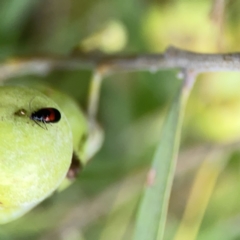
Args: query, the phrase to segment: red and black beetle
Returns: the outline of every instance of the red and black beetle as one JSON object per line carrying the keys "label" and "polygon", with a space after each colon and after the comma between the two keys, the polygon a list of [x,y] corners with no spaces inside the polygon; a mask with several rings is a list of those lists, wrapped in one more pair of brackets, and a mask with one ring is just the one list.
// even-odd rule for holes
{"label": "red and black beetle", "polygon": [[42,108],[38,110],[33,112],[30,116],[30,120],[31,119],[39,125],[38,122],[41,122],[45,124],[46,127],[46,123],[54,123],[58,122],[61,118],[61,114],[57,109],[53,108]]}

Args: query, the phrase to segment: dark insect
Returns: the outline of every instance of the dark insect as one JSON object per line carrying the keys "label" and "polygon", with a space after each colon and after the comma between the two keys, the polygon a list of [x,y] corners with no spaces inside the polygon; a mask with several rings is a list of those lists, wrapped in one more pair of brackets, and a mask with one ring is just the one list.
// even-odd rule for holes
{"label": "dark insect", "polygon": [[54,123],[58,122],[61,118],[61,114],[60,113],[57,109],[53,108],[42,108],[37,111],[33,112],[30,117],[35,123],[42,127],[38,122],[43,122],[47,130],[46,123]]}

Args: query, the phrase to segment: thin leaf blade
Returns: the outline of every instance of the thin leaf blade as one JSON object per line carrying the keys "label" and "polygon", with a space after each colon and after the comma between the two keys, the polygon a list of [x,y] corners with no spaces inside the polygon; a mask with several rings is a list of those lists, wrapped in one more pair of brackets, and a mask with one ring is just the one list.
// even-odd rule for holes
{"label": "thin leaf blade", "polygon": [[166,218],[167,214],[168,202],[172,185],[179,145],[180,133],[184,111],[188,93],[183,83],[178,90],[176,95],[171,105],[163,125],[160,141],[154,156],[149,176],[154,179],[149,182],[145,190],[139,211],[133,240],[162,240],[164,231]]}

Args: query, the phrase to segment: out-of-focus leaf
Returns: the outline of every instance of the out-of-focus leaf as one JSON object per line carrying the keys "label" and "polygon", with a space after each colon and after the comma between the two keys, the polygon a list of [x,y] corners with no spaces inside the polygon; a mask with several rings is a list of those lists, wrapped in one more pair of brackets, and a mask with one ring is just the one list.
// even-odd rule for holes
{"label": "out-of-focus leaf", "polygon": [[0,60],[4,59],[9,56],[15,54],[18,52],[22,51],[22,46],[18,49],[17,45],[20,35],[22,34],[23,28],[27,21],[29,16],[35,5],[39,0],[20,0],[22,1],[14,0],[2,0],[0,3]]}
{"label": "out-of-focus leaf", "polygon": [[0,16],[0,22],[1,20],[0,26],[2,29],[9,33],[14,33],[16,30],[20,30],[16,28],[22,23],[23,19],[25,19],[26,15],[27,12],[32,8],[34,4],[36,4],[38,0],[20,0],[22,1],[14,0],[9,0],[1,3]]}
{"label": "out-of-focus leaf", "polygon": [[183,217],[176,234],[174,240],[192,240],[196,239],[197,235],[198,235],[202,220],[216,184],[218,178],[224,168],[226,164],[227,154],[225,154],[221,151],[212,151],[202,164],[196,176],[188,199],[186,208]]}
{"label": "out-of-focus leaf", "polygon": [[160,142],[155,154],[149,174],[146,189],[142,201],[139,212],[135,231],[134,240],[160,240],[163,236],[167,211],[169,197],[173,179],[179,145],[180,131],[185,104],[187,99],[185,94],[184,87],[181,85],[170,108],[163,127]]}

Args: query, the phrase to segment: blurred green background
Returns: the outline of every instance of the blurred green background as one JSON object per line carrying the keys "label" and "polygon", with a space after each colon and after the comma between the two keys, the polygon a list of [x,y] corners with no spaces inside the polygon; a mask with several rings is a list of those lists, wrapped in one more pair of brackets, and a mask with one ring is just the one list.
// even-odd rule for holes
{"label": "blurred green background", "polygon": [[[105,79],[102,87],[98,119],[105,131],[105,141],[103,147],[80,175],[77,181],[68,189],[51,197],[21,219],[0,227],[0,240],[50,239],[73,240],[120,240],[131,239],[138,206],[147,171],[155,148],[160,137],[161,125],[170,102],[178,85],[177,71],[173,69],[168,71],[115,74]],[[68,55],[77,50],[85,52],[94,51],[108,53],[135,54],[148,52],[161,53],[167,46],[172,45],[194,51],[211,53],[239,51],[240,29],[240,1],[208,0],[113,0],[0,0],[0,58],[3,62],[15,56],[44,54],[51,55]],[[240,73],[213,73],[200,75],[189,100],[184,123],[179,161],[170,201],[165,239],[183,240],[198,239],[235,240],[240,239],[240,154],[239,150],[240,144]],[[85,110],[91,71],[58,71],[42,77],[32,76],[18,77],[10,81],[21,84],[34,81],[45,81],[74,97]]]}

